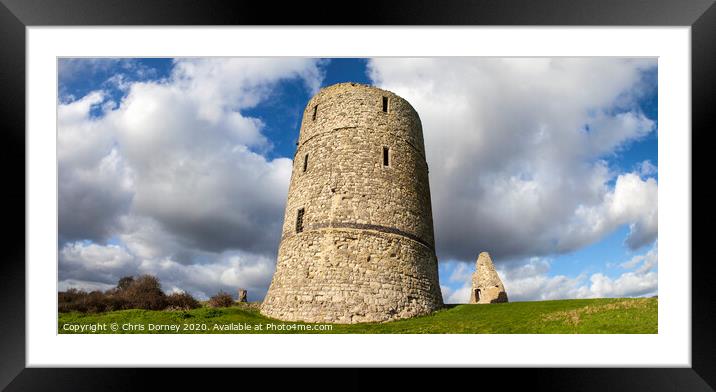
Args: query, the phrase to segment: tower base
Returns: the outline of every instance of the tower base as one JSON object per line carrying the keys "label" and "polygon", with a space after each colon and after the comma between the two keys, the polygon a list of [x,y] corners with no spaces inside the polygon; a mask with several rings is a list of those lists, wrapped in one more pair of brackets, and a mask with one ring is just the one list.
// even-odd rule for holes
{"label": "tower base", "polygon": [[382,322],[429,314],[443,306],[438,280],[437,262],[434,250],[419,242],[401,235],[369,230],[329,228],[305,232],[282,239],[275,275],[261,308],[261,313],[269,317],[287,321],[298,321],[322,323],[339,323]]}

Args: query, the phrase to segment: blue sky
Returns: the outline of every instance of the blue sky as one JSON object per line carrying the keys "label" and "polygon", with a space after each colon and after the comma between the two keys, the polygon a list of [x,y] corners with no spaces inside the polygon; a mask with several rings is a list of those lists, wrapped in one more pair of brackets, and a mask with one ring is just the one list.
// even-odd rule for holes
{"label": "blue sky", "polygon": [[251,301],[263,298],[272,273],[292,160],[304,105],[318,88],[345,81],[375,84],[409,99],[422,118],[428,156],[441,284],[446,302],[464,302],[477,253],[490,251],[512,299],[527,300],[581,297],[653,295],[657,293],[656,193],[658,185],[657,128],[657,60],[607,59],[285,59],[63,59],[59,60],[58,149],[60,180],[60,287],[109,288],[121,275],[158,274],[166,290],[187,290],[202,298],[219,291],[247,287]]}

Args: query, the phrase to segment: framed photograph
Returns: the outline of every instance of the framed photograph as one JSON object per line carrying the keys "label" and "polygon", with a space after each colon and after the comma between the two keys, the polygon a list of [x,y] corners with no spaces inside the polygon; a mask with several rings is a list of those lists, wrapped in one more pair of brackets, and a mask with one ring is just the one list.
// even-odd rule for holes
{"label": "framed photograph", "polygon": [[11,170],[7,194],[26,207],[9,209],[25,230],[10,230],[11,251],[3,264],[5,305],[1,385],[9,390],[131,387],[141,382],[128,368],[187,367],[424,367],[520,368],[538,386],[570,390],[710,390],[716,386],[710,266],[693,255],[692,214],[694,130],[702,127],[714,96],[713,55],[716,12],[711,1],[659,2],[648,6],[617,2],[499,2],[378,5],[363,15],[345,15],[327,4],[320,14],[291,5],[278,12],[263,4],[224,6],[199,2],[167,3],[3,1],[0,17],[4,41],[2,70],[8,163],[25,162],[24,174]]}

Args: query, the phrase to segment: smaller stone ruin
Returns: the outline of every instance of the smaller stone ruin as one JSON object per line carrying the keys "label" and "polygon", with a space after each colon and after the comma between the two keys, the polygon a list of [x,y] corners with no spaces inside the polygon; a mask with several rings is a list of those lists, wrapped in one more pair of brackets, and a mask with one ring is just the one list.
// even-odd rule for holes
{"label": "smaller stone ruin", "polygon": [[487,252],[483,252],[478,255],[476,266],[476,270],[472,276],[472,286],[470,304],[484,304],[508,302],[508,298],[503,284],[494,266],[489,254]]}
{"label": "smaller stone ruin", "polygon": [[238,289],[238,302],[247,302],[247,290],[245,289]]}

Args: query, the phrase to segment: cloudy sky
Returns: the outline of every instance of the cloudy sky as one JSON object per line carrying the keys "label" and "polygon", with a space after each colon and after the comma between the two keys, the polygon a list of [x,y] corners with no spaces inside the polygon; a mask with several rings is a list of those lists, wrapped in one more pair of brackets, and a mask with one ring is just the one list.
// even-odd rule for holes
{"label": "cloudy sky", "polygon": [[410,101],[422,118],[429,167],[440,281],[446,303],[467,302],[470,278],[478,252],[490,252],[512,300],[656,295],[657,291],[657,63],[655,59],[579,58],[386,58],[368,59],[236,58],[196,58],[188,59],[61,59],[58,64],[59,288],[108,289],[122,276],[148,273],[159,277],[166,291],[186,290],[203,300],[222,289],[234,293],[238,287],[248,288],[249,300],[262,300],[273,274],[296,141],[304,105],[319,88],[343,81],[367,82],[392,91]]}

